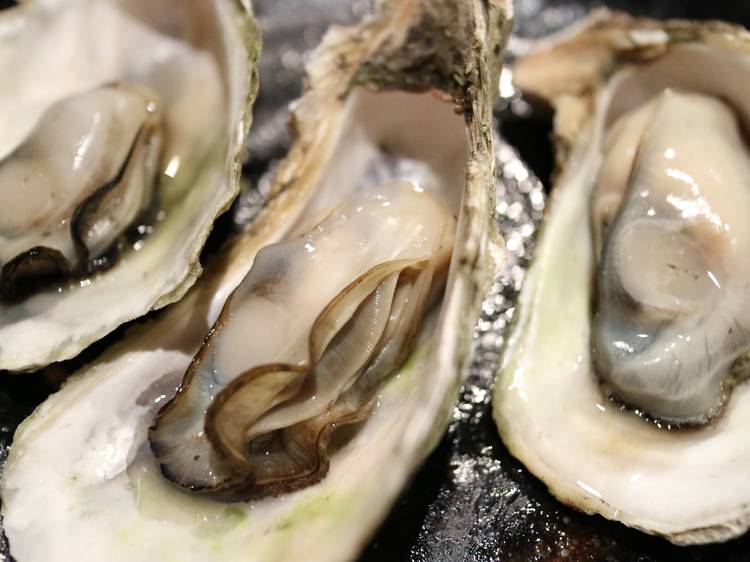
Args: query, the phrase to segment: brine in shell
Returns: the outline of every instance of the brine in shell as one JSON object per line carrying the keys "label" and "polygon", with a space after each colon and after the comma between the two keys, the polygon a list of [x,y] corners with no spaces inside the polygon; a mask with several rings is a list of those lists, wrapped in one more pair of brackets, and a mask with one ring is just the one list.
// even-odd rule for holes
{"label": "brine in shell", "polygon": [[603,11],[515,64],[515,81],[522,90],[545,99],[554,106],[559,169],[533,261],[519,299],[495,389],[494,416],[507,447],[565,503],[682,544],[720,542],[742,534],[750,525],[750,442],[745,436],[750,417],[750,386],[747,382],[749,281],[747,252],[750,236],[745,215],[750,205],[750,148],[748,144],[750,109],[746,94],[750,81],[750,34],[742,28],[717,22],[651,21]]}
{"label": "brine in shell", "polygon": [[216,216],[226,209],[237,194],[246,131],[257,86],[256,68],[260,38],[247,6],[236,0],[146,2],[141,0],[33,0],[1,12],[0,25],[0,203],[0,371],[30,371],[71,357],[124,323],[180,299],[200,273],[199,255]]}
{"label": "brine in shell", "polygon": [[[463,372],[480,302],[501,256],[493,220],[494,170],[491,111],[509,15],[506,3],[407,2],[382,2],[376,14],[358,26],[331,29],[309,63],[306,94],[293,106],[294,143],[275,175],[265,206],[247,232],[230,241],[206,267],[206,272],[186,297],[155,319],[132,330],[124,340],[80,372],[18,429],[2,481],[3,517],[11,552],[20,562],[40,560],[123,560],[331,561],[355,559],[411,475],[445,429]],[[351,336],[364,333],[369,344],[350,346]]]}

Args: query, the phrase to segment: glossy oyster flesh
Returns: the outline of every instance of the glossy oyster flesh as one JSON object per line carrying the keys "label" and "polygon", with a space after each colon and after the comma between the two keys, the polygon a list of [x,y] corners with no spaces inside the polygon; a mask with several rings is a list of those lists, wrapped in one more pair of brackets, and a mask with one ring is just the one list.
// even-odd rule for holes
{"label": "glossy oyster flesh", "polygon": [[[490,120],[495,81],[487,62],[500,65],[492,54],[507,30],[506,4],[445,3],[387,2],[361,26],[332,29],[308,66],[309,90],[293,108],[295,142],[276,172],[265,205],[247,232],[227,245],[184,299],[150,322],[133,329],[126,339],[72,379],[18,430],[2,482],[3,516],[12,554],[19,560],[75,560],[84,547],[91,557],[112,560],[158,559],[287,560],[353,560],[446,425],[464,366],[479,304],[493,272],[493,155]],[[229,464],[200,433],[201,426],[217,428],[217,435],[239,458],[211,492],[222,500],[184,490],[163,476],[159,460],[205,481],[207,472],[197,461]],[[173,445],[179,435],[195,435],[196,452],[152,449],[148,434],[159,411],[172,399],[186,372],[194,374],[151,432],[152,441]],[[272,386],[281,381],[284,402],[268,408],[280,395],[259,397],[258,377],[229,378],[253,367]],[[252,433],[275,426],[279,418],[331,436],[306,442],[307,433],[269,431],[257,437]],[[436,67],[413,66],[415,44],[432,45]],[[207,424],[205,412],[222,416],[233,403],[241,414]],[[229,401],[209,400],[198,382],[208,382]],[[268,326],[255,324],[252,307],[267,307]],[[309,392],[313,382],[329,403],[321,409]],[[359,423],[346,429],[338,426],[355,418],[339,418],[351,406]],[[299,274],[310,280],[287,293],[283,288]],[[267,480],[261,457],[273,457],[273,480]],[[362,332],[373,349],[347,345]],[[257,497],[302,487],[297,475],[307,473],[306,487],[278,496]],[[251,384],[252,397],[246,397],[232,380]],[[269,361],[284,361],[286,371],[269,369]],[[301,470],[279,480],[277,469]],[[221,367],[216,382],[209,376],[213,365]],[[255,497],[250,501],[227,503],[232,497]],[[300,440],[309,448],[283,448]],[[329,361],[346,368],[326,369]],[[217,330],[201,345],[213,325]],[[313,240],[314,252],[303,245]]]}
{"label": "glossy oyster flesh", "polygon": [[24,288],[52,277],[63,277],[73,272],[90,272],[105,261],[115,242],[152,204],[163,133],[160,103],[152,92],[125,86],[107,86],[71,96],[53,104],[41,117],[25,141],[0,163],[0,264],[0,293],[7,298],[19,295]]}
{"label": "glossy oyster flesh", "polygon": [[240,160],[249,109],[255,94],[255,62],[259,41],[252,21],[240,4],[231,0],[149,3],[141,1],[37,0],[6,11],[0,17],[0,70],[4,77],[0,93],[0,118],[4,124],[0,148],[0,351],[0,370],[29,370],[71,357],[121,324],[180,298],[199,273],[198,255],[214,219],[237,194]]}
{"label": "glossy oyster flesh", "polygon": [[333,428],[363,420],[372,408],[380,385],[402,364],[411,351],[427,306],[442,291],[456,224],[449,210],[420,186],[394,182],[354,194],[333,209],[324,212],[326,218],[305,232],[261,249],[243,283],[234,292],[193,361],[177,397],[162,409],[151,431],[151,443],[165,475],[188,488],[237,497],[283,492],[320,480],[328,469],[327,445]]}
{"label": "glossy oyster flesh", "polygon": [[508,448],[565,503],[686,544],[730,539],[750,527],[749,489],[746,478],[750,449],[744,434],[750,413],[747,373],[748,271],[745,249],[750,239],[744,215],[749,203],[750,153],[747,143],[750,107],[743,92],[750,83],[750,42],[746,31],[721,24],[659,23],[601,12],[583,30],[520,61],[515,71],[520,87],[548,98],[557,108],[556,125],[561,168],[534,261],[521,295],[494,396],[495,418]]}
{"label": "glossy oyster flesh", "polygon": [[[676,422],[703,423],[716,413],[725,400],[735,361],[750,348],[750,334],[744,329],[750,319],[748,284],[750,280],[745,250],[750,241],[743,210],[750,207],[750,155],[735,113],[724,101],[713,96],[665,89],[661,94],[619,117],[606,134],[601,176],[594,194],[592,222],[604,241],[597,265],[597,302],[592,330],[592,352],[596,372],[609,384],[612,394],[654,416]],[[626,160],[633,155],[630,168]]]}

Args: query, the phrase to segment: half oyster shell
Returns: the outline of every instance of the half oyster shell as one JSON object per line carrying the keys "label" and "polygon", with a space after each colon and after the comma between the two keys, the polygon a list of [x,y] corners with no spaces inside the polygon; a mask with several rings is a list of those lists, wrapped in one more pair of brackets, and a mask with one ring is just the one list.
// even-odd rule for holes
{"label": "half oyster shell", "polygon": [[746,337],[747,307],[746,245],[750,242],[743,214],[749,200],[750,152],[746,143],[750,111],[744,92],[750,83],[750,33],[723,23],[657,22],[605,11],[516,64],[515,77],[520,88],[549,100],[554,106],[559,170],[545,223],[520,299],[495,389],[494,416],[507,447],[564,502],[682,544],[721,541],[739,535],[750,527],[749,446],[744,432],[750,416],[750,386],[744,383],[750,340]]}
{"label": "half oyster shell", "polygon": [[247,6],[233,0],[147,2],[140,0],[37,0],[3,12],[0,18],[0,74],[5,77],[0,93],[0,119],[4,123],[0,149],[0,260],[4,297],[0,303],[0,370],[30,370],[71,357],[121,324],[179,299],[200,273],[198,256],[215,218],[237,194],[244,140],[257,87],[255,69],[260,40]]}
{"label": "half oyster shell", "polygon": [[[84,544],[89,557],[112,560],[157,559],[204,560],[219,556],[224,560],[352,560],[376,527],[414,469],[434,445],[445,426],[464,366],[481,298],[501,256],[493,223],[494,163],[491,116],[502,47],[508,28],[508,7],[504,2],[459,3],[449,2],[383,2],[375,16],[352,28],[332,28],[308,65],[308,92],[293,108],[294,146],[276,173],[265,207],[245,234],[228,244],[185,298],[156,319],[131,331],[127,338],[73,378],[18,429],[2,482],[4,523],[13,555],[21,561],[78,559]],[[269,244],[294,242],[294,232],[306,232],[349,198],[375,192],[391,182],[418,186],[457,219],[452,255],[443,298],[425,314],[410,357],[375,395],[373,413],[350,433],[334,432],[329,446],[330,469],[321,481],[284,496],[231,504],[183,491],[163,477],[148,441],[147,431],[160,407],[170,399],[228,298]]]}

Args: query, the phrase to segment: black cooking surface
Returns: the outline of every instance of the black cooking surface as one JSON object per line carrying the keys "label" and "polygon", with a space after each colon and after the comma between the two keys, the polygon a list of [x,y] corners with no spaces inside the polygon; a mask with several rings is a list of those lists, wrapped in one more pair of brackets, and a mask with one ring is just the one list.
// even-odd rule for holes
{"label": "black cooking surface", "polygon": [[[750,561],[750,540],[748,536],[722,545],[682,548],[594,516],[586,516],[561,505],[510,455],[500,441],[490,411],[491,379],[479,369],[473,369],[460,395],[453,422],[439,446],[420,469],[362,555],[359,562],[392,561],[528,561],[556,560],[628,562],[675,561]],[[370,0],[254,0],[254,7],[264,33],[264,50],[260,68],[261,87],[250,137],[246,176],[257,182],[289,146],[286,130],[286,104],[299,95],[304,62],[330,22],[351,23],[371,9]],[[534,39],[571,23],[602,4],[643,16],[728,20],[750,26],[750,2],[725,0],[701,1],[613,0],[604,3],[586,0],[517,0],[515,34],[510,48],[520,53]],[[0,458],[4,458],[14,428],[59,382],[60,378],[94,356],[108,343],[123,336],[121,329],[77,360],[49,368],[42,374],[13,376],[0,372]],[[497,114],[502,122],[502,133],[545,183],[553,161],[548,139],[550,124],[544,114],[521,118],[506,112]],[[255,195],[249,193],[217,225],[209,251],[238,224],[243,222],[243,208]],[[0,0],[0,9],[13,4],[7,0]],[[0,553],[8,550],[0,540]]]}

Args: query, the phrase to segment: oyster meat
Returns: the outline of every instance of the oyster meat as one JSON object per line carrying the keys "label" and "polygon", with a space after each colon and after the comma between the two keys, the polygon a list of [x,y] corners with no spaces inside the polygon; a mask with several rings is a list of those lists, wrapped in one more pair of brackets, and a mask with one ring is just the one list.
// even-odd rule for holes
{"label": "oyster meat", "polygon": [[[603,231],[600,263],[597,267],[597,305],[592,326],[592,351],[595,369],[616,396],[658,418],[674,422],[702,423],[717,414],[725,399],[734,362],[750,348],[750,336],[743,326],[749,321],[748,272],[745,248],[750,241],[743,210],[750,207],[750,190],[745,183],[750,176],[750,155],[734,113],[726,103],[710,95],[667,90],[618,118],[606,135],[601,177],[593,196],[593,227]],[[630,168],[626,160],[632,155]]]}
{"label": "oyster meat", "polygon": [[[357,26],[331,29],[309,63],[307,92],[293,107],[294,144],[275,172],[264,206],[246,232],[229,242],[210,262],[195,288],[163,314],[138,327],[46,401],[17,431],[2,481],[3,518],[12,554],[20,561],[89,559],[276,560],[336,561],[354,559],[416,468],[445,428],[467,358],[469,344],[482,296],[502,255],[493,222],[494,164],[491,114],[509,12],[505,2],[471,3],[403,1],[381,2],[376,13]],[[416,53],[430,64],[414,64]]]}
{"label": "oyster meat", "polygon": [[750,417],[748,374],[748,264],[745,256],[750,234],[744,215],[750,204],[750,148],[747,143],[750,109],[744,92],[750,83],[750,35],[743,29],[719,23],[656,22],[603,11],[584,25],[518,62],[515,74],[519,87],[548,99],[555,106],[559,172],[537,250],[519,301],[494,395],[494,413],[501,435],[512,452],[564,502],[682,544],[728,540],[750,528],[749,446],[744,432]]}
{"label": "oyster meat", "polygon": [[0,293],[7,298],[17,296],[29,286],[74,272],[87,273],[103,262],[115,242],[150,206],[153,199],[163,133],[160,103],[152,92],[128,86],[107,86],[71,96],[53,104],[41,117],[27,139],[10,155],[0,162],[0,260]]}
{"label": "oyster meat", "polygon": [[431,294],[435,299],[443,287],[456,224],[449,210],[420,187],[403,182],[374,187],[354,195],[326,214],[326,218],[307,232],[262,248],[244,282],[236,289],[195,358],[176,397],[162,408],[151,431],[151,443],[163,473],[183,486],[223,496],[249,496],[288,491],[323,478],[328,466],[327,446],[332,428],[364,419],[372,407],[379,386],[410,354]]}
{"label": "oyster meat", "polygon": [[227,0],[151,3],[140,0],[36,0],[3,12],[0,18],[0,119],[3,123],[0,160],[0,370],[30,370],[71,357],[123,323],[179,299],[200,273],[198,255],[215,218],[237,194],[244,135],[256,89],[255,69],[259,40],[252,20],[239,2]]}

